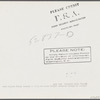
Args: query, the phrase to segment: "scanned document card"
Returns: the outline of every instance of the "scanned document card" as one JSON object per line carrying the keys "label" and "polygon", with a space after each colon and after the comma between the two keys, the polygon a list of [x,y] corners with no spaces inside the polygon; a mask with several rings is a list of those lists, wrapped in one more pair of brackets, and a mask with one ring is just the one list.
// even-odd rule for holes
{"label": "scanned document card", "polygon": [[67,98],[84,98],[100,98],[100,2],[70,1],[28,1],[12,1],[14,2],[8,1],[4,1],[6,2],[1,1],[0,4],[0,98]]}

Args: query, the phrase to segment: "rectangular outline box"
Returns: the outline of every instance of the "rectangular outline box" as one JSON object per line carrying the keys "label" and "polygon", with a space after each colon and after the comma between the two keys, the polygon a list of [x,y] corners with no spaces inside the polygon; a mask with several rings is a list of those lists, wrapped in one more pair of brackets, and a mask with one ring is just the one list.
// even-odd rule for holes
{"label": "rectangular outline box", "polygon": [[[45,65],[48,64],[46,65],[51,64],[61,64],[74,63],[85,63],[92,62],[92,57],[91,46],[79,46],[77,47],[65,47],[53,48],[44,48],[43,51],[43,55],[44,63]],[[45,63],[45,50],[50,49],[61,49],[62,48],[90,48],[90,61],[83,61],[75,62],[71,62],[59,63]]]}

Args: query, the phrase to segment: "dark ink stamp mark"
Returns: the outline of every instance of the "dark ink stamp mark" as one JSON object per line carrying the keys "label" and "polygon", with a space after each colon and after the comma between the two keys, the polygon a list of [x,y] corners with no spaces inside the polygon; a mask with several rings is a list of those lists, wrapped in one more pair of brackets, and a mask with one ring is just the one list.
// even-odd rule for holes
{"label": "dark ink stamp mark", "polygon": [[57,48],[45,48],[43,52],[44,54],[44,64],[57,64],[72,63],[80,63],[91,62],[91,47],[89,46],[85,46],[83,47],[71,47]]}

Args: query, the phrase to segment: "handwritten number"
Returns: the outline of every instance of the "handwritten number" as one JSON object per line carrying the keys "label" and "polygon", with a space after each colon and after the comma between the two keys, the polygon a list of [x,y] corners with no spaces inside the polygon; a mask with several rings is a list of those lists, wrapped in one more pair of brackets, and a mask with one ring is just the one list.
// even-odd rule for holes
{"label": "handwritten number", "polygon": [[34,44],[35,43],[39,41],[36,35],[34,36],[30,39],[30,46],[34,40]]}

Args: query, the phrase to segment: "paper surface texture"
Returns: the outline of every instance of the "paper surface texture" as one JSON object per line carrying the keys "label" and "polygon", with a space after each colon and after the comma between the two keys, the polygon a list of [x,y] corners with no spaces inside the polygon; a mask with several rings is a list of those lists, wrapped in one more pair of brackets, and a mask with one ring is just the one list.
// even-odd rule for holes
{"label": "paper surface texture", "polygon": [[100,8],[100,2],[71,1],[47,1],[49,2],[43,1],[38,2],[34,1],[18,2],[19,1],[9,2],[5,2],[1,1],[0,4],[0,98],[84,98],[100,98],[100,12],[99,14]]}

